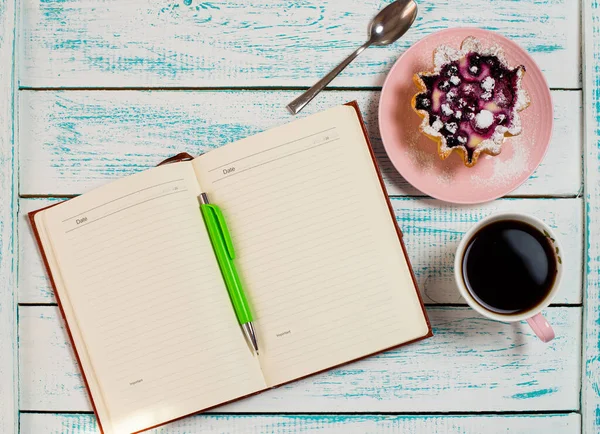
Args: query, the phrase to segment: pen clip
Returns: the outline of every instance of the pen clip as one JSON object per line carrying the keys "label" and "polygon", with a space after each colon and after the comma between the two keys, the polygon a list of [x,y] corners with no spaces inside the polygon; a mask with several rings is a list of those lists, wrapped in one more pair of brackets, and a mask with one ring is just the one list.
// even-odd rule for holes
{"label": "pen clip", "polygon": [[225,219],[219,207],[211,204],[209,204],[204,206],[209,206],[213,211],[217,219],[218,224],[221,234],[223,240],[228,254],[231,260],[235,258],[235,254],[232,241],[230,235]]}

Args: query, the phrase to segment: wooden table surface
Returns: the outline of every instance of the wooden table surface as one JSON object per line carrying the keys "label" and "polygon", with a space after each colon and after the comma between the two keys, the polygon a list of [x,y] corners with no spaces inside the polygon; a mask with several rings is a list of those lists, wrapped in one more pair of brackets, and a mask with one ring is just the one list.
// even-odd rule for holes
{"label": "wooden table surface", "polygon": [[[420,16],[405,38],[392,46],[368,49],[302,115],[355,99],[362,108],[385,175],[386,184],[416,272],[435,334],[431,339],[355,363],[159,429],[160,433],[329,431],[334,433],[393,432],[430,433],[600,433],[600,3],[596,0],[420,0]],[[97,428],[67,336],[25,218],[26,212],[86,191],[107,181],[154,166],[161,159],[181,151],[196,154],[291,120],[284,106],[365,40],[367,22],[388,0],[251,0],[0,0],[0,317],[0,433],[95,433]],[[531,178],[506,198],[479,206],[454,206],[424,197],[397,175],[383,152],[377,124],[377,105],[382,80],[397,57],[415,41],[437,30],[457,26],[475,26],[495,30],[515,40],[532,54],[548,78],[555,105],[555,131],[546,159]],[[467,307],[457,294],[452,278],[453,253],[462,234],[476,221],[496,210],[515,210],[535,214],[556,229],[564,244],[565,278],[557,299],[546,312],[558,335],[550,345],[540,343],[525,324],[504,324],[484,319]]]}

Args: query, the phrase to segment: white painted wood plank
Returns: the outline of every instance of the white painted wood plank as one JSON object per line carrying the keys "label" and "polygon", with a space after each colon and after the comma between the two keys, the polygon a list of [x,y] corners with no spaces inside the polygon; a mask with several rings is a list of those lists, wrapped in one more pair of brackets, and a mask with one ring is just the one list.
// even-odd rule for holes
{"label": "white painted wood plank", "polygon": [[583,1],[584,11],[585,62],[584,66],[585,106],[585,148],[584,157],[585,161],[586,243],[585,268],[586,282],[584,310],[584,354],[582,374],[582,388],[583,433],[594,434],[600,432],[600,129],[600,70],[598,66],[600,59],[600,3],[596,0]]}
{"label": "white painted wood plank", "polygon": [[[485,319],[468,308],[433,307],[428,309],[435,334],[433,338],[370,358],[219,408],[217,412],[333,412],[433,412],[472,411],[479,412],[551,410],[574,411],[579,409],[580,375],[581,307],[565,307],[549,308],[546,312],[557,333],[557,338],[548,345],[541,343],[524,324],[504,324]],[[20,406],[21,410],[50,411],[89,411],[90,407],[57,308],[52,306],[21,306],[19,310],[20,356]]]}
{"label": "white painted wood plank", "polygon": [[[464,304],[455,287],[453,276],[454,252],[462,236],[474,223],[492,212],[507,211],[519,211],[535,215],[545,221],[556,230],[563,244],[565,267],[564,282],[555,303],[581,304],[582,280],[582,199],[507,199],[480,206],[461,207],[448,205],[432,199],[392,198],[398,224],[404,233],[405,242],[426,304],[447,303]],[[19,222],[20,243],[19,256],[20,261],[18,294],[20,303],[51,303],[55,301],[26,217],[27,212],[55,203],[63,199],[21,199]]]}
{"label": "white painted wood plank", "polygon": [[[54,195],[77,194],[116,178],[151,167],[163,159],[181,151],[186,151],[194,155],[293,120],[284,107],[294,93],[287,91],[63,91],[22,91],[21,98],[21,193],[27,195]],[[577,91],[554,91],[553,96],[555,104],[555,131],[547,156],[533,176],[512,194],[517,195],[544,195],[563,196],[580,194],[582,168],[581,93]],[[382,146],[377,122],[378,91],[331,91],[309,106],[302,116],[355,99],[359,101],[391,196],[421,194],[402,179],[390,163]]]}
{"label": "white painted wood plank", "polygon": [[[20,72],[21,85],[32,87],[65,87],[240,86],[310,86],[367,39],[367,25],[373,15],[389,1],[371,0],[322,1],[312,0],[297,2],[262,0],[247,2],[224,0],[201,1],[197,0],[172,1],[150,0],[132,2],[83,0],[26,0],[24,4],[23,37],[23,59]],[[333,84],[337,86],[378,86],[396,58],[417,40],[437,30],[452,26],[476,26],[496,30],[512,38],[530,52],[545,72],[552,88],[576,88],[580,87],[579,0],[495,0],[492,8],[487,0],[438,0],[421,3],[420,15],[414,26],[401,41],[389,47],[373,48],[361,55]]]}
{"label": "white painted wood plank", "polygon": [[[563,434],[579,432],[581,423],[580,414],[570,413],[569,414],[452,416],[372,415],[202,415],[188,418],[148,432],[154,434],[164,434],[227,433],[231,434],[254,433],[290,434],[297,432],[317,432],[332,434],[359,434],[381,432],[430,434],[438,433],[485,434],[507,433],[516,434],[548,433]],[[93,414],[21,414],[21,434],[99,434]]]}
{"label": "white painted wood plank", "polygon": [[14,92],[15,84],[13,72],[16,4],[15,0],[0,0],[0,147],[0,432],[8,434],[16,432],[18,425],[17,381],[16,300],[15,286],[16,278],[15,259],[16,239],[15,235],[17,208],[18,203],[16,198],[17,178],[15,171],[16,162],[14,145],[13,122],[15,97]]}

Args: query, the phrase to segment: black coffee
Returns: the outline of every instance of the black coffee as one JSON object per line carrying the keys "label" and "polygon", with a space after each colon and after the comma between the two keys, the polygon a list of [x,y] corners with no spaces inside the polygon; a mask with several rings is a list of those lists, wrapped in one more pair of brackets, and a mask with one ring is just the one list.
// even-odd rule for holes
{"label": "black coffee", "polygon": [[552,287],[557,273],[557,267],[553,245],[547,237],[531,225],[518,221],[507,220],[495,222],[485,226],[473,235],[466,249],[462,262],[462,272],[468,291],[481,305],[494,312],[502,314],[511,314],[527,311],[542,302]]}

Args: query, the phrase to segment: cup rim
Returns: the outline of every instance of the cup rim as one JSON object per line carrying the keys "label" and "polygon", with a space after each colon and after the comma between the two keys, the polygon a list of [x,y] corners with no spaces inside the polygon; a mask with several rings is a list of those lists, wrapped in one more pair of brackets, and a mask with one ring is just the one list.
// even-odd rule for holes
{"label": "cup rim", "polygon": [[525,320],[534,316],[550,305],[559,290],[562,278],[563,268],[562,263],[557,260],[557,272],[552,289],[548,293],[542,302],[537,305],[533,308],[526,311],[513,314],[502,314],[489,310],[474,299],[467,289],[463,278],[462,267],[462,261],[466,247],[475,233],[482,227],[488,224],[496,221],[515,220],[530,224],[539,230],[546,231],[550,236],[553,241],[554,246],[559,249],[555,252],[555,258],[564,252],[555,232],[544,222],[538,218],[531,215],[517,212],[496,212],[484,218],[472,226],[463,236],[456,250],[454,264],[454,275],[456,284],[459,292],[468,305],[483,316],[496,320],[504,322],[515,322]]}

